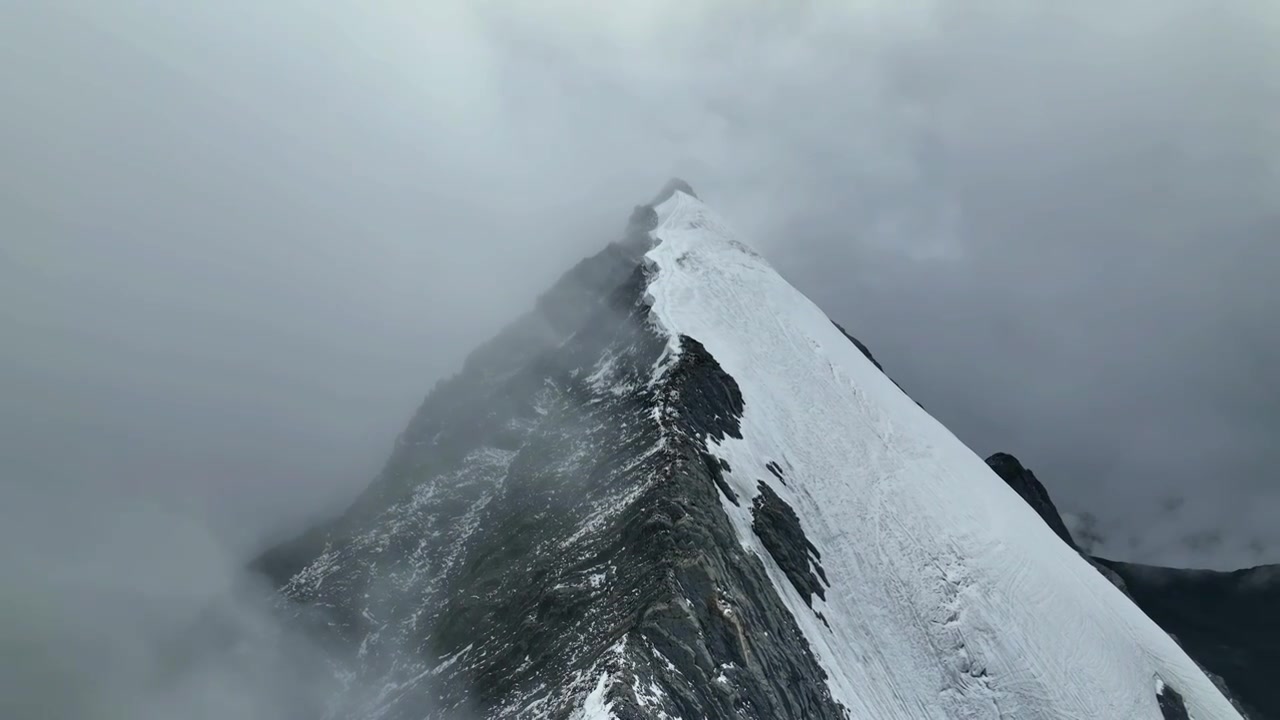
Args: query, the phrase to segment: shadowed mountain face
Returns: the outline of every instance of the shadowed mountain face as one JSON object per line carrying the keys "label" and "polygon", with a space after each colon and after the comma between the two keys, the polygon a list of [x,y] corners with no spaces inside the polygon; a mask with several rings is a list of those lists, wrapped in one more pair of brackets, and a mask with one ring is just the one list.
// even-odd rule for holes
{"label": "shadowed mountain face", "polygon": [[[1121,562],[1100,558],[1089,558],[1099,569],[1118,580],[1118,585],[1159,625],[1178,640],[1187,652],[1208,671],[1220,678],[1253,720],[1280,719],[1280,688],[1275,681],[1280,675],[1280,565],[1270,565],[1228,572],[1169,568]],[[1012,455],[998,452],[987,459],[987,463],[1025,500],[1066,543],[1079,550],[1041,481]]]}

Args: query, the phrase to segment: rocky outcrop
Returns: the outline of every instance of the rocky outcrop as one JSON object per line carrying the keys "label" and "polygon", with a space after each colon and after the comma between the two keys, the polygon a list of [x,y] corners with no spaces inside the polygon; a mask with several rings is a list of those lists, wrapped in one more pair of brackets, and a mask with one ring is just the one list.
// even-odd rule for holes
{"label": "rocky outcrop", "polygon": [[815,594],[821,599],[825,599],[826,577],[820,563],[821,557],[819,552],[805,536],[796,512],[765,483],[761,482],[758,487],[759,495],[753,500],[752,513],[753,519],[752,528],[774,560],[807,604],[812,608],[812,598]]}
{"label": "rocky outcrop", "polygon": [[1158,704],[1162,714],[1163,720],[1191,720],[1186,709],[1185,702],[1180,693],[1175,689],[1160,681],[1157,696]]}

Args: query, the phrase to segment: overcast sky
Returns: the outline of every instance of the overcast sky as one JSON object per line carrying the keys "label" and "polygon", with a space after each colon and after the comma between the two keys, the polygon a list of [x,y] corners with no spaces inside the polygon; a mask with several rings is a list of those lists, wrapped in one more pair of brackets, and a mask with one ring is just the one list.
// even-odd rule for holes
{"label": "overcast sky", "polygon": [[[0,440],[6,485],[26,495],[4,509],[46,532],[73,533],[143,499],[241,554],[343,503],[370,479],[424,393],[572,263],[617,236],[629,212],[673,174],[686,178],[796,285],[871,346],[894,378],[980,454],[1010,450],[1034,468],[1064,509],[1096,513],[1110,554],[1137,560],[1227,566],[1280,561],[1280,337],[1273,318],[1280,309],[1280,10],[1269,0],[794,2],[356,0],[180,3],[169,0],[18,0],[4,5],[0,36]],[[51,507],[72,498],[89,513],[52,516]]]}

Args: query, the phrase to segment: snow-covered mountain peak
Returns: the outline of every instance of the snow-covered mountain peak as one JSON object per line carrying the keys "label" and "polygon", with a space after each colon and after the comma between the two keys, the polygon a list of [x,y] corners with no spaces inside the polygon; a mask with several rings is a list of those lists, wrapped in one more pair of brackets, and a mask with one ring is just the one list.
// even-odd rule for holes
{"label": "snow-covered mountain peak", "polygon": [[326,631],[353,649],[345,680],[347,713],[386,720],[447,717],[616,719],[1063,718],[1173,720],[1171,706],[1198,720],[1239,717],[1224,698],[1169,637],[1059,538],[984,463],[910,399],[824,313],[781,277],[684,183],[672,182],[653,205],[637,207],[624,238],[571,270],[524,316],[474,353],[458,376],[436,386],[402,436],[386,468],[345,516],[267,554],[258,564],[296,604],[319,614]]}

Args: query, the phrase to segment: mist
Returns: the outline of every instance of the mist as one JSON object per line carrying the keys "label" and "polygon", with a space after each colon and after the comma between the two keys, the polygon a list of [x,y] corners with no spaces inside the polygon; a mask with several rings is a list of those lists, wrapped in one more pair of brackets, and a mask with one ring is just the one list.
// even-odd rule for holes
{"label": "mist", "polygon": [[[603,9],[589,2],[219,2],[20,0],[1,11],[0,222],[0,439],[6,660],[28,717],[136,716],[179,697],[187,717],[265,717],[311,691],[308,678],[261,678],[267,693],[230,667],[200,674],[239,689],[211,693],[181,678],[154,685],[160,650],[210,606],[252,628],[275,622],[241,568],[256,551],[341,508],[370,480],[425,392],[579,258],[619,236],[630,210],[674,174],[687,179],[797,286],[868,345],[897,381],[977,452],[1012,451],[1037,471],[1064,510],[1096,514],[1105,552],[1122,559],[1220,568],[1279,561],[1280,342],[1274,329],[1280,289],[1280,16],[1267,1],[1134,0],[1034,6],[1019,2],[622,2]],[[312,658],[306,639],[286,638],[252,652]],[[238,710],[211,700],[241,696]]]}

